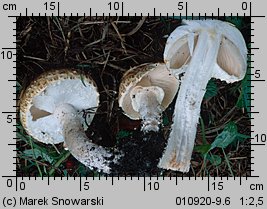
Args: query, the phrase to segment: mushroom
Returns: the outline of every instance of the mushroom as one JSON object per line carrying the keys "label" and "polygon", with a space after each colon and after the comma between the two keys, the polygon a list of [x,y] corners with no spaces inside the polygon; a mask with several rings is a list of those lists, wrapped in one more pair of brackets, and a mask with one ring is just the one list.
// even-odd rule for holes
{"label": "mushroom", "polygon": [[[118,160],[108,150],[91,142],[86,135],[83,127],[87,128],[85,124],[90,124],[93,118],[99,103],[99,94],[95,82],[87,75],[83,73],[79,73],[75,70],[65,69],[42,73],[36,80],[35,79],[21,95],[20,104],[20,116],[22,124],[28,134],[39,141],[48,144],[56,144],[64,141],[65,145],[74,157],[91,169],[95,168],[106,173],[110,172],[109,164]],[[83,117],[84,112],[88,112],[87,117]]]}
{"label": "mushroom", "polygon": [[235,82],[244,78],[247,66],[247,51],[246,44],[239,30],[229,23],[216,20],[183,20],[183,25],[175,29],[168,38],[164,52],[164,60],[168,68],[177,77],[183,75],[175,107],[172,129],[168,141],[166,149],[158,165],[161,168],[175,170],[185,172],[189,171],[191,157],[193,149],[200,112],[201,103],[206,90],[207,83],[213,77],[229,83]]}
{"label": "mushroom", "polygon": [[159,124],[161,123],[161,114],[169,105],[172,101],[175,96],[179,86],[178,80],[167,70],[166,65],[162,63],[152,64],[146,63],[132,68],[124,74],[120,85],[119,92],[119,105],[123,110],[125,115],[134,120],[142,119],[142,126],[141,130],[145,132],[152,131],[158,132],[159,128]]}

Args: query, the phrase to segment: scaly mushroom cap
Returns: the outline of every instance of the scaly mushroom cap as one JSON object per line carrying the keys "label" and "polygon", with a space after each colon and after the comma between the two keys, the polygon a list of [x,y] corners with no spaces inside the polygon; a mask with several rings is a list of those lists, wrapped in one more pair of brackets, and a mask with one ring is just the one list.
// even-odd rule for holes
{"label": "scaly mushroom cap", "polygon": [[217,62],[214,67],[212,77],[231,83],[237,81],[241,80],[245,77],[247,62],[247,51],[246,44],[240,31],[231,24],[227,22],[223,22],[218,20],[196,20],[192,21],[188,20],[183,20],[182,25],[178,27],[172,32],[167,41],[164,52],[164,61],[169,69],[176,72],[174,74],[182,73],[187,70],[185,69],[190,61],[197,42],[199,33],[204,30],[209,31],[214,34],[221,33],[222,35],[219,51],[218,50]]}
{"label": "scaly mushroom cap", "polygon": [[[125,73],[122,79],[119,90],[119,105],[123,110],[125,115],[132,119],[136,120],[141,119],[140,114],[133,107],[131,96],[131,91],[132,93],[133,88],[140,86],[141,87],[147,87],[156,86],[161,88],[164,92],[164,96],[162,100],[161,106],[162,110],[166,109],[172,101],[175,96],[179,86],[178,80],[173,76],[170,73],[167,69],[165,64],[160,63],[154,64],[150,64],[146,63],[141,65],[140,65],[130,69],[130,70]],[[161,91],[158,88],[157,91]]]}
{"label": "scaly mushroom cap", "polygon": [[82,116],[82,111],[91,108],[94,110],[87,114],[86,123],[90,124],[94,116],[97,107],[99,103],[99,94],[95,83],[89,76],[82,73],[78,73],[76,70],[64,69],[56,70],[43,73],[37,79],[32,82],[22,94],[20,100],[20,116],[22,124],[28,134],[35,138],[37,140],[46,143],[56,144],[64,141],[64,135],[61,123],[57,120],[53,114],[56,108],[62,104],[71,104],[79,112],[81,123],[85,123],[85,119]]}

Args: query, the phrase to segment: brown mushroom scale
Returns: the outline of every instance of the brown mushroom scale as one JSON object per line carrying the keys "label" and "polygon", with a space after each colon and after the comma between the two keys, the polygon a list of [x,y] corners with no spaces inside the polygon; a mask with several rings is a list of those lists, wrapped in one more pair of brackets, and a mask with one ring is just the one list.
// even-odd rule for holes
{"label": "brown mushroom scale", "polygon": [[134,120],[142,119],[142,126],[141,130],[145,132],[152,131],[158,131],[161,123],[161,116],[162,112],[167,108],[172,101],[177,91],[179,86],[179,82],[174,76],[170,74],[165,65],[160,63],[154,64],[150,64],[146,63],[135,67],[126,72],[123,77],[120,85],[119,102],[120,107],[123,109],[125,115]]}
{"label": "brown mushroom scale", "polygon": [[[119,155],[113,156],[109,150],[92,143],[90,139],[88,139],[83,128],[87,128],[85,124],[90,124],[94,116],[97,107],[99,103],[99,94],[96,86],[93,80],[87,75],[83,73],[78,73],[77,71],[68,69],[63,69],[61,70],[55,70],[44,73],[31,83],[29,87],[22,93],[20,101],[20,116],[22,124],[28,134],[35,138],[35,139],[44,143],[54,144],[59,143],[64,141],[66,148],[70,150],[71,154],[78,160],[90,168],[109,173],[110,169],[109,164],[114,163],[118,159]],[[83,111],[86,111],[87,109],[94,110],[87,114],[86,118],[83,117]]]}

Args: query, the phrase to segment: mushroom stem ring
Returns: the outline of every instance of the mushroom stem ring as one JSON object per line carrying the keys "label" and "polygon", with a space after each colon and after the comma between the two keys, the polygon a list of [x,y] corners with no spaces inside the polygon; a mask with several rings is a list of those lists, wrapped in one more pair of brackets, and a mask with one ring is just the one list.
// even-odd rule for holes
{"label": "mushroom stem ring", "polygon": [[161,105],[162,102],[165,94],[163,89],[157,86],[144,87],[140,86],[136,86],[130,93],[132,102],[133,109],[140,114],[142,121],[143,124],[141,130],[145,132],[148,131],[153,131],[157,132],[159,129],[159,125],[160,123],[162,110]]}
{"label": "mushroom stem ring", "polygon": [[134,120],[142,119],[142,125],[141,130],[144,132],[155,131],[155,132],[159,131],[159,127],[161,123],[161,115],[163,111],[167,108],[174,98],[179,86],[179,82],[168,70],[164,63],[146,63],[132,68],[124,74],[120,85],[119,100],[119,104],[123,111],[125,115]]}
{"label": "mushroom stem ring", "polygon": [[[212,37],[205,31],[199,33],[198,41],[195,50],[180,87],[178,97],[176,101],[175,108],[176,117],[174,117],[174,128],[178,123],[179,125],[177,129],[173,129],[170,135],[170,139],[175,139],[170,141],[170,144],[167,146],[166,153],[173,153],[170,155],[164,155],[159,165],[165,165],[167,160],[170,163],[167,168],[180,167],[180,171],[185,172],[189,170],[190,161],[192,152],[194,146],[194,142],[198,120],[199,120],[200,106],[206,90],[206,86],[212,75],[212,71],[217,55],[220,42],[219,40],[222,35],[219,34]],[[180,151],[176,152],[178,147],[180,147]]]}
{"label": "mushroom stem ring", "polygon": [[[182,26],[181,33],[183,36],[178,42],[172,34],[167,42],[164,54],[165,61],[174,75],[185,72],[180,87],[176,102],[172,128],[164,155],[159,163],[159,167],[167,169],[177,170],[183,172],[188,172],[190,167],[190,162],[195,140],[201,105],[203,98],[205,94],[208,81],[213,77],[232,82],[243,78],[246,71],[246,46],[241,34],[238,30],[229,24],[219,21],[185,21],[186,26]],[[168,41],[178,47],[172,52],[168,47]],[[184,62],[180,67],[177,58],[181,58]],[[175,63],[175,66],[169,63]]]}

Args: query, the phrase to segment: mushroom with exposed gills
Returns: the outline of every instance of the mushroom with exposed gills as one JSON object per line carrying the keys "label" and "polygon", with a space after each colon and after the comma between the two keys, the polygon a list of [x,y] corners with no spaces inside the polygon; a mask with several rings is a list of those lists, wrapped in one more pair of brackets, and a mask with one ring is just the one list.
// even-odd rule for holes
{"label": "mushroom with exposed gills", "polygon": [[212,78],[219,79],[228,83],[232,83],[243,79],[246,73],[247,63],[247,51],[246,44],[240,31],[229,23],[216,20],[183,20],[183,25],[177,28],[172,32],[167,41],[164,52],[164,60],[167,66],[174,75],[178,77],[183,75],[175,106],[172,129],[168,141],[166,149],[158,165],[161,168],[175,170],[183,172],[188,172],[190,167],[190,162],[194,144],[200,113],[201,102],[206,91],[207,82]]}
{"label": "mushroom with exposed gills", "polygon": [[[75,158],[90,168],[94,168],[100,171],[108,173],[110,172],[110,163],[114,163],[118,157],[113,155],[110,151],[101,146],[92,143],[90,139],[88,139],[83,128],[89,128],[85,126],[90,124],[94,116],[99,103],[99,94],[95,83],[90,76],[75,70],[65,69],[44,72],[28,86],[24,92],[22,92],[20,100],[20,117],[23,126],[29,135],[41,142],[48,144],[56,144],[64,141],[66,147]],[[84,111],[86,111],[89,109],[88,113],[84,119],[83,115]]]}
{"label": "mushroom with exposed gills", "polygon": [[162,63],[152,64],[146,63],[132,68],[124,74],[122,80],[120,84],[119,93],[119,105],[123,110],[125,115],[134,120],[142,119],[142,126],[141,130],[145,132],[153,131],[157,132],[159,129],[159,125],[161,122],[161,114],[169,105],[172,101],[175,96],[179,86],[178,80],[167,70],[166,65]]}

